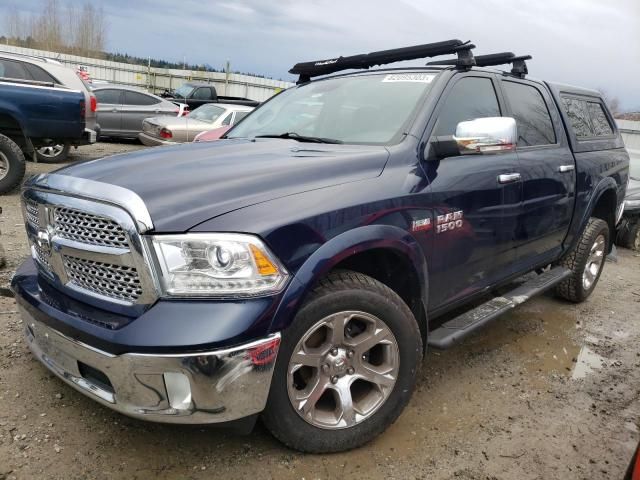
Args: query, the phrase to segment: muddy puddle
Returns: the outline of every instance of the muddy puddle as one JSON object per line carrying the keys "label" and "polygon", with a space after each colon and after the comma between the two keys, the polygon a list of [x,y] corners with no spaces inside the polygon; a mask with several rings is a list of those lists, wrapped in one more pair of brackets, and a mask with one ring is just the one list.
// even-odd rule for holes
{"label": "muddy puddle", "polygon": [[542,296],[519,307],[500,318],[458,348],[479,351],[489,351],[501,349],[510,354],[518,364],[524,368],[532,379],[546,379],[549,374],[557,374],[574,379],[584,378],[595,369],[600,369],[605,359],[596,354],[589,345],[597,344],[597,339],[581,333],[582,325],[576,309],[571,305],[565,304],[565,308],[559,308],[559,301],[550,296]]}

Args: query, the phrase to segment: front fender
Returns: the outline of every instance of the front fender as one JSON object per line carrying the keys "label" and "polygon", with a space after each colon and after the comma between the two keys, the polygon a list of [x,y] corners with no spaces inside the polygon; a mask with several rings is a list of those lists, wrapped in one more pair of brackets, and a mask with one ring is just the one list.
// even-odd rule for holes
{"label": "front fender", "polygon": [[279,331],[289,326],[308,294],[317,282],[342,261],[352,255],[373,249],[385,249],[392,250],[403,256],[414,269],[420,283],[423,305],[427,307],[428,293],[428,269],[424,253],[416,240],[406,231],[398,227],[386,225],[369,225],[354,229],[339,235],[324,244],[311,255],[298,270],[286,291],[271,326],[271,331]]}

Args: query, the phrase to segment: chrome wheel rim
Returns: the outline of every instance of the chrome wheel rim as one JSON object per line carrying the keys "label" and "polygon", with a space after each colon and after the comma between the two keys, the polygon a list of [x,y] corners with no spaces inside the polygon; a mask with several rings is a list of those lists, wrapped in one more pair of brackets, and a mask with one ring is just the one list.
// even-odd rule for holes
{"label": "chrome wheel rim", "polygon": [[385,402],[393,390],[398,375],[400,359],[397,341],[388,326],[380,319],[370,314],[357,311],[344,311],[324,318],[311,327],[296,345],[288,366],[288,395],[294,410],[306,421],[314,426],[325,429],[339,429],[352,427],[371,417]]}
{"label": "chrome wheel rim", "polygon": [[4,179],[4,178],[8,175],[10,166],[9,161],[5,154],[1,152],[0,153],[0,180]]}
{"label": "chrome wheel rim", "polygon": [[592,246],[590,252],[583,274],[583,289],[588,290],[592,287],[596,280],[603,263],[605,256],[604,256],[606,244],[604,235],[599,235]]}
{"label": "chrome wheel rim", "polygon": [[64,145],[58,144],[54,145],[49,145],[38,149],[38,153],[43,156],[50,158],[54,158],[60,155],[64,149]]}

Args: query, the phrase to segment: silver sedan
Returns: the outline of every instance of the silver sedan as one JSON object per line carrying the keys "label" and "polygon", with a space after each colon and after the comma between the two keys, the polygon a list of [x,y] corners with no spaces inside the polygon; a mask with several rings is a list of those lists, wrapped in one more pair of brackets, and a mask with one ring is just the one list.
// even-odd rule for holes
{"label": "silver sedan", "polygon": [[252,111],[253,107],[232,104],[210,103],[198,107],[186,116],[177,118],[149,118],[143,121],[143,131],[138,137],[143,144],[150,146],[165,145],[193,141],[194,137],[203,132],[226,126],[232,125],[238,122]]}
{"label": "silver sedan", "polygon": [[137,138],[142,129],[143,120],[149,117],[160,116],[170,116],[177,117],[183,113],[184,107],[166,100],[162,98],[131,87],[111,85],[101,85],[94,87],[93,91],[98,100],[97,121],[100,127],[100,135],[106,137],[131,138]]}

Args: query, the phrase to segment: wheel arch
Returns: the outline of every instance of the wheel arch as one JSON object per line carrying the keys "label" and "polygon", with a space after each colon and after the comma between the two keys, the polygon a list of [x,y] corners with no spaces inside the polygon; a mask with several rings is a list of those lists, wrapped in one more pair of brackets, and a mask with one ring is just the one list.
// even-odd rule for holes
{"label": "wheel arch", "polygon": [[422,249],[415,239],[406,231],[397,227],[384,225],[371,225],[354,229],[337,236],[323,245],[311,255],[297,271],[284,295],[271,326],[271,331],[279,331],[289,326],[308,295],[321,279],[333,271],[342,269],[356,271],[372,277],[391,288],[405,301],[416,317],[424,338],[428,330],[427,311],[428,289],[428,267]]}
{"label": "wheel arch", "polygon": [[26,133],[23,127],[23,123],[19,115],[12,111],[4,109],[0,103],[0,134],[4,135],[12,140],[21,147],[25,145],[27,141]]}
{"label": "wheel arch", "polygon": [[570,247],[567,251],[571,251],[579,240],[591,217],[599,218],[607,222],[610,232],[609,252],[611,251],[616,230],[616,209],[618,205],[617,194],[618,186],[615,180],[610,177],[606,177],[599,182],[593,192],[585,209],[573,236]]}

